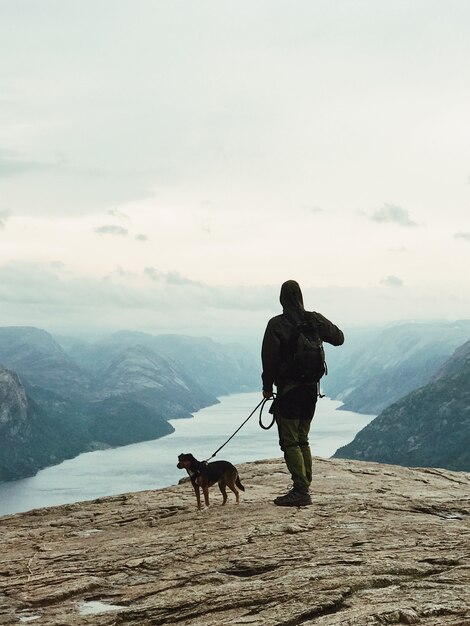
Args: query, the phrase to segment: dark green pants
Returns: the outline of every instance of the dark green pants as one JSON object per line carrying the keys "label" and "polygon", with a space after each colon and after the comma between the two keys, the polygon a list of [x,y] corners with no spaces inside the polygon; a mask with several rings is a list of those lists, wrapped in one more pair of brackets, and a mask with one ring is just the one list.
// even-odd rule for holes
{"label": "dark green pants", "polygon": [[316,405],[316,385],[313,389],[310,385],[294,388],[284,395],[280,393],[276,402],[275,415],[278,428],[280,447],[284,454],[285,461],[292,478],[294,489],[301,493],[308,493],[312,478],[312,457],[309,442],[309,432]]}

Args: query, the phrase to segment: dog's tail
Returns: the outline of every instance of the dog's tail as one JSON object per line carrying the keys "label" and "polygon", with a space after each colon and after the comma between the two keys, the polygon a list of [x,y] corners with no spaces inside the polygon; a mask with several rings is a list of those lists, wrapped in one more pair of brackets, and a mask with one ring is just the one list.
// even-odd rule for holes
{"label": "dog's tail", "polygon": [[240,490],[245,491],[245,488],[241,482],[239,477],[237,474],[237,478],[235,482],[236,485]]}

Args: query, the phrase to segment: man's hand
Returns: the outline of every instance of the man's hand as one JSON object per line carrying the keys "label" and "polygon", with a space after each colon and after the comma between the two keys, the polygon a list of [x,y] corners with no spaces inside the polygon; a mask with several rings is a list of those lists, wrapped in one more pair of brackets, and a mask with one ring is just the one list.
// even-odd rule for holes
{"label": "man's hand", "polygon": [[272,397],[273,397],[273,392],[271,391],[263,390],[263,398],[268,399]]}

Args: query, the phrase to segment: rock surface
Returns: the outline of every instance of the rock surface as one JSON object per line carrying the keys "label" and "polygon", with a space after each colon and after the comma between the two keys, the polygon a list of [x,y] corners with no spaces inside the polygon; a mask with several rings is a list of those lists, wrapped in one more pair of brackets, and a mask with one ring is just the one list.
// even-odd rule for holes
{"label": "rock surface", "polygon": [[141,492],[7,516],[1,519],[0,594],[0,624],[9,625],[26,622],[50,625],[100,624],[223,626],[241,625],[258,626],[411,624],[464,626],[470,624],[470,474],[431,469],[413,469],[342,460],[315,459],[313,506],[299,509],[275,507],[271,499],[288,488],[290,481],[282,461],[274,460],[242,465],[238,468],[246,489],[237,507],[232,494],[224,508],[217,488],[211,488],[211,507],[197,512],[194,495],[188,483],[156,491]]}
{"label": "rock surface", "polygon": [[0,365],[0,427],[2,434],[11,436],[26,426],[28,421],[27,414],[27,400],[25,391],[18,377],[15,373]]}

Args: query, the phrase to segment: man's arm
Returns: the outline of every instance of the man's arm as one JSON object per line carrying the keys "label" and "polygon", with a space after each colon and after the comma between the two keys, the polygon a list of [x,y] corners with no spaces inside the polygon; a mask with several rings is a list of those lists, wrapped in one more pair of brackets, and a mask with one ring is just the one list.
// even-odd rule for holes
{"label": "man's arm", "polygon": [[344,341],[344,335],[342,331],[328,319],[319,313],[313,312],[314,317],[319,329],[320,336],[322,340],[335,346],[343,345]]}
{"label": "man's arm", "polygon": [[263,390],[264,397],[271,397],[273,390],[273,386],[280,363],[280,339],[274,331],[274,325],[271,319],[268,323],[264,336],[262,346],[262,364],[263,370],[262,374]]}

